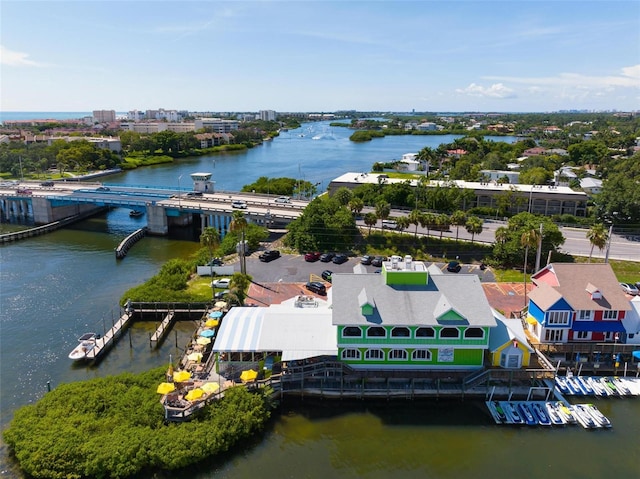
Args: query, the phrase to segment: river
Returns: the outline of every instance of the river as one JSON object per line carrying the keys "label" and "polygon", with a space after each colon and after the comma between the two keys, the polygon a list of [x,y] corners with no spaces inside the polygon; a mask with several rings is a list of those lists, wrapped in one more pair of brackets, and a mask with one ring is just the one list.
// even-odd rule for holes
{"label": "river", "polygon": [[[480,402],[472,401],[311,402],[286,401],[263,435],[249,445],[199,467],[166,477],[239,479],[252,477],[339,478],[387,478],[530,477],[635,477],[640,469],[635,455],[640,419],[640,399],[612,399],[598,401],[598,407],[614,422],[613,430],[588,432],[576,427],[548,430],[495,426]],[[67,357],[78,336],[87,331],[103,332],[118,315],[118,300],[127,289],[149,278],[170,258],[189,255],[198,249],[199,243],[178,238],[144,238],[122,262],[115,259],[114,248],[141,220],[129,218],[127,210],[115,209],[106,214],[53,233],[0,247],[0,427],[6,427],[16,408],[33,402],[58,384],[128,371],[142,371],[168,362],[169,354],[177,354],[193,332],[193,324],[180,322],[157,351],[149,348],[149,336],[156,324],[137,322],[96,367],[72,365]],[[272,141],[245,152],[181,160],[171,164],[144,168],[105,178],[105,184],[154,185],[190,187],[188,174],[202,171],[213,172],[217,189],[234,191],[262,176],[288,176],[318,183],[321,190],[335,177],[346,171],[369,171],[373,162],[397,160],[403,154],[454,140],[454,136],[391,136],[356,145],[348,140],[351,131],[316,122],[285,133]],[[3,446],[0,455],[4,477],[19,477]]]}

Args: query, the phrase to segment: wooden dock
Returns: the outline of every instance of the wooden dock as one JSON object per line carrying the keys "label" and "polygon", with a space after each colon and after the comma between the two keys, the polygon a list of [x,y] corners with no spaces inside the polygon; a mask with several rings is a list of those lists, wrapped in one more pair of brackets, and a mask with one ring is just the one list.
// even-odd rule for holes
{"label": "wooden dock", "polygon": [[152,344],[158,345],[160,341],[168,331],[175,317],[175,311],[169,311],[151,337],[150,340]]}
{"label": "wooden dock", "polygon": [[131,311],[125,311],[123,314],[107,333],[96,341],[96,346],[87,354],[86,359],[92,361],[98,358],[114,344],[117,338],[119,338],[121,334],[128,325],[130,320],[134,317]]}

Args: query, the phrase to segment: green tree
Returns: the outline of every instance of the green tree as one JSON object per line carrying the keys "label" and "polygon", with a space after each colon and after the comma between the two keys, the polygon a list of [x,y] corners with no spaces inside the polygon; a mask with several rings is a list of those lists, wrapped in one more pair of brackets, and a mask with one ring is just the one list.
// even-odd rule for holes
{"label": "green tree", "polygon": [[371,228],[377,224],[378,218],[376,214],[372,212],[369,212],[365,214],[364,219],[364,223],[369,227],[369,231],[368,233],[370,236],[371,232]]}
{"label": "green tree", "polygon": [[220,241],[220,237],[219,233],[217,229],[213,227],[206,227],[203,231],[200,237],[200,242],[203,246],[207,248],[209,252],[209,259],[212,260],[214,256],[214,251],[218,246]]}
{"label": "green tree", "polygon": [[467,221],[467,216],[465,212],[461,210],[455,210],[451,216],[450,219],[452,225],[456,226],[456,242],[458,242],[459,234],[459,226],[465,226]]}
{"label": "green tree", "polygon": [[417,232],[418,226],[420,223],[420,221],[422,214],[418,209],[415,209],[410,212],[408,216],[409,224],[411,224],[415,226],[414,235],[414,239],[417,238]]}
{"label": "green tree", "polygon": [[402,232],[409,227],[410,223],[411,225],[409,218],[406,216],[402,216],[395,218],[396,223],[399,231]]}
{"label": "green tree", "polygon": [[333,196],[340,205],[344,206],[348,205],[352,198],[353,198],[353,194],[352,190],[346,187],[340,187],[334,194]]}
{"label": "green tree", "polygon": [[391,205],[387,202],[383,200],[382,200],[377,203],[375,207],[375,211],[377,218],[378,218],[383,221],[387,219],[389,217],[391,210]]}
{"label": "green tree", "polygon": [[588,262],[591,263],[592,254],[595,246],[601,251],[606,247],[608,240],[609,236],[607,228],[601,223],[596,223],[589,229],[586,235],[587,239],[590,241],[591,247]]}
{"label": "green tree", "polygon": [[358,215],[363,209],[365,205],[364,206],[364,202],[361,198],[355,197],[354,197],[349,201],[348,206],[349,208],[353,214]]}
{"label": "green tree", "polygon": [[478,217],[474,216],[470,216],[467,220],[465,227],[468,233],[472,235],[471,242],[473,243],[475,235],[482,233],[483,229],[483,221]]}

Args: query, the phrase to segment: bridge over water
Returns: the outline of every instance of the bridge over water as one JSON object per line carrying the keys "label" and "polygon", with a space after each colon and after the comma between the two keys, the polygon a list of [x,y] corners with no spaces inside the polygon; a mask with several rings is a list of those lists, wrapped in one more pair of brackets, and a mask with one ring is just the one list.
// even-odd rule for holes
{"label": "bridge over water", "polygon": [[67,182],[55,182],[53,186],[44,186],[36,182],[21,182],[17,184],[0,184],[0,212],[3,222],[12,217],[32,218],[36,225],[47,224],[102,208],[125,208],[146,213],[147,228],[150,234],[167,235],[170,226],[185,226],[199,220],[202,228],[211,226],[226,231],[235,209],[231,202],[241,200],[247,207],[241,209],[249,222],[272,228],[282,227],[297,218],[308,204],[307,200],[292,199],[287,203],[276,202],[273,195],[231,192],[200,192],[161,187],[120,185],[111,185],[107,188],[97,183]]}

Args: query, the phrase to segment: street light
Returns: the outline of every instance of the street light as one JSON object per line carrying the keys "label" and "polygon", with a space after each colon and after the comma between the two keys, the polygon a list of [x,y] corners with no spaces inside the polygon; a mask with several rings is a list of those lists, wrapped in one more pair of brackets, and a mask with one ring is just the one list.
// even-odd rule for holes
{"label": "street light", "polygon": [[180,175],[178,178],[179,191],[178,191],[179,209],[181,209],[181,179],[183,175]]}

